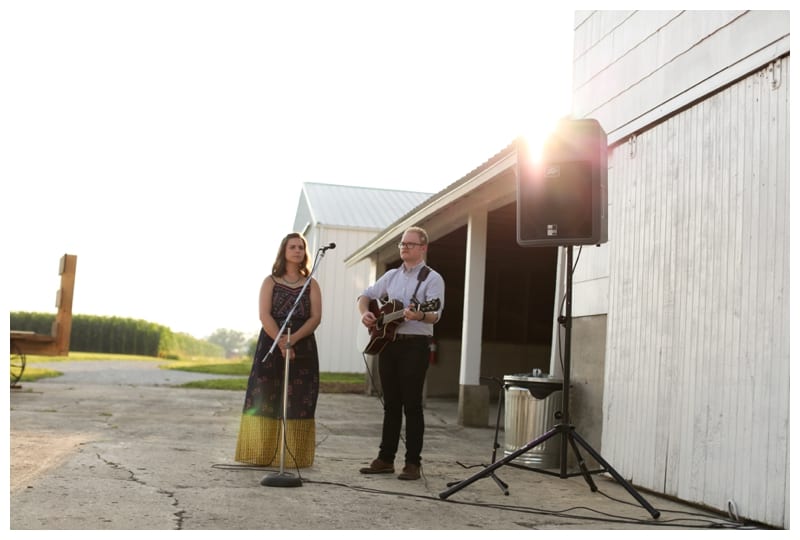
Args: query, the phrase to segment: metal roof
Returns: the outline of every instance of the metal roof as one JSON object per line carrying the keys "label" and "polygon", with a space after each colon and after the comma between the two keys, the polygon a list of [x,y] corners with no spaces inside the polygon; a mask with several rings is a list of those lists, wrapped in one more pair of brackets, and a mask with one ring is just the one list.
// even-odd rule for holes
{"label": "metal roof", "polygon": [[301,201],[305,198],[313,223],[329,226],[382,230],[398,218],[430,197],[431,193],[384,189],[307,182],[302,185]]}

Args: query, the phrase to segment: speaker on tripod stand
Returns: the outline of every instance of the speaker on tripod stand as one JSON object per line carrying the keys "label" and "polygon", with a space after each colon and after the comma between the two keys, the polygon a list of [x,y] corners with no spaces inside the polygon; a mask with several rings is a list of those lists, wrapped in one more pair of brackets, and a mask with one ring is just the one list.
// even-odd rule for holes
{"label": "speaker on tripod stand", "polygon": [[[567,254],[565,303],[565,313],[558,320],[565,327],[561,419],[551,429],[467,479],[460,482],[439,495],[442,500],[481,478],[491,475],[496,470],[555,437],[559,437],[560,447],[558,476],[563,479],[581,474],[592,491],[598,491],[590,475],[607,472],[620,484],[656,519],[661,515],[575,430],[570,418],[570,391],[572,307],[573,247],[577,245],[600,244],[607,241],[607,136],[597,121],[592,119],[562,120],[554,134],[546,141],[541,159],[534,159],[524,141],[518,141],[517,158],[517,242],[524,247],[564,247]],[[576,474],[567,470],[567,446],[573,450],[579,470]],[[582,448],[603,468],[589,471],[578,446]]]}

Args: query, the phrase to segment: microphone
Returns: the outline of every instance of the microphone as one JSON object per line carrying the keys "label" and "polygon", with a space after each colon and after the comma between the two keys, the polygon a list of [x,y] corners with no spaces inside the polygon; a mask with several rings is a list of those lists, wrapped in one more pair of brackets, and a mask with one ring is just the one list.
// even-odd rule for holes
{"label": "microphone", "polygon": [[335,243],[331,242],[330,244],[321,248],[321,251],[324,252],[328,250],[329,249],[335,249],[336,245]]}

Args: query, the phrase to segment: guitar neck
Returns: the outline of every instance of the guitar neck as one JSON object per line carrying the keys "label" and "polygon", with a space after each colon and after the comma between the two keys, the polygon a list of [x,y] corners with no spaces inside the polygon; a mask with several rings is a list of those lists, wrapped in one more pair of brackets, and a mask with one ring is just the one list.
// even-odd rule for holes
{"label": "guitar neck", "polygon": [[395,320],[399,319],[403,317],[403,310],[399,310],[401,311],[396,311],[391,313],[385,314],[384,314],[382,318],[383,324],[387,324]]}
{"label": "guitar neck", "polygon": [[[399,319],[403,317],[404,312],[402,309],[397,311],[385,314],[382,317],[382,324],[387,324],[395,320]],[[424,305],[423,308],[415,311],[427,312],[431,309]]]}

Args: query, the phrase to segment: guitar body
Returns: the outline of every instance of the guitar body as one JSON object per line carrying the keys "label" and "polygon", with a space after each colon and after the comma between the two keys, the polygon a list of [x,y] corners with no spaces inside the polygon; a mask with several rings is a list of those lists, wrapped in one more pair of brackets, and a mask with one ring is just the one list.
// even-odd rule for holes
{"label": "guitar body", "polygon": [[[380,307],[376,299],[371,299],[368,308],[376,318],[376,325],[369,329],[370,336],[370,340],[364,350],[364,354],[370,354],[374,355],[379,354],[388,343],[394,341],[397,328],[405,320],[403,316],[404,304],[398,300],[389,300]],[[440,299],[434,299],[418,306],[417,310],[424,312],[437,311],[440,306]]]}
{"label": "guitar body", "polygon": [[369,329],[370,336],[370,340],[364,351],[365,354],[379,354],[389,342],[394,341],[397,328],[403,321],[402,317],[387,322],[386,315],[390,315],[394,313],[401,312],[404,308],[403,303],[398,300],[389,300],[383,306],[379,306],[377,300],[373,299],[369,302],[368,310],[376,317],[377,321],[375,326]]}

